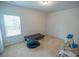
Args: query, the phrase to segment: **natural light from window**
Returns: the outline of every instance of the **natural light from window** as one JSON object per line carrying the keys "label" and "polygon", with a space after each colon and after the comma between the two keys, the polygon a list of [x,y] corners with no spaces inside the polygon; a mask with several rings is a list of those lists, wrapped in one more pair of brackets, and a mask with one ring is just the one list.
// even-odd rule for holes
{"label": "natural light from window", "polygon": [[7,15],[4,15],[4,21],[6,33],[6,36],[9,37],[19,35],[21,35],[21,27],[20,20],[20,16]]}

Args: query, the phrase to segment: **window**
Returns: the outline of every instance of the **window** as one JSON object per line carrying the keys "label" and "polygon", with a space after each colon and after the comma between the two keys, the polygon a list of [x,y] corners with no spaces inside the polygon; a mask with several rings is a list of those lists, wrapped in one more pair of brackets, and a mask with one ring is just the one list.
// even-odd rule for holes
{"label": "window", "polygon": [[20,20],[20,16],[7,15],[4,15],[4,21],[6,32],[6,36],[9,37],[17,35],[20,35],[21,33],[21,29]]}

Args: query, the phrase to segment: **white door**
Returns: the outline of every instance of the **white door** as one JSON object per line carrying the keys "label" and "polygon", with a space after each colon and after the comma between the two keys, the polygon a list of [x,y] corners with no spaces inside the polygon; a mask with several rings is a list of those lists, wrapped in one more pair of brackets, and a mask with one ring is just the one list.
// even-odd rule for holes
{"label": "white door", "polygon": [[3,42],[2,38],[1,29],[0,30],[0,53],[2,53],[4,51]]}

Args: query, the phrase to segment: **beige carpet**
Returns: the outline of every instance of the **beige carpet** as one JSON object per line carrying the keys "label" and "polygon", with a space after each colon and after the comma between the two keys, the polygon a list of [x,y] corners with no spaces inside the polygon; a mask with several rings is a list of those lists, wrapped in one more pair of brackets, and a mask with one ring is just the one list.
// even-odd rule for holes
{"label": "beige carpet", "polygon": [[19,43],[11,46],[6,47],[4,53],[0,56],[5,57],[56,57],[58,49],[63,45],[63,40],[54,38],[55,37],[48,36],[47,35],[44,39],[40,40],[40,46],[37,48],[31,49],[27,48],[26,43],[22,42],[23,43]]}

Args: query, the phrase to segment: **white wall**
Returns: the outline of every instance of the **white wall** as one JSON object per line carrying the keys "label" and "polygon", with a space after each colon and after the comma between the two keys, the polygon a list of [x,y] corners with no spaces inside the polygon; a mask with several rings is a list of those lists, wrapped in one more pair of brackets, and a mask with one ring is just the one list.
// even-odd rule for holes
{"label": "white wall", "polygon": [[[12,44],[23,40],[23,36],[32,34],[40,32],[39,33],[47,34],[46,33],[53,36],[63,39],[67,39],[65,38],[67,33],[70,32],[71,32],[75,35],[74,38],[76,41],[79,40],[79,8],[74,8],[62,11],[52,13],[48,14],[48,20],[47,18],[47,14],[43,13],[44,12],[39,12],[35,10],[28,9],[14,6],[13,5],[1,4],[0,7],[0,17],[1,19],[0,20],[2,24],[2,29],[3,33],[2,32],[3,37],[5,40],[4,39],[5,45],[7,45]],[[16,15],[21,17],[21,23],[22,31],[22,35],[8,38],[6,38],[5,33],[4,27],[3,26],[4,26],[3,21],[3,17],[2,16],[3,14],[7,14]]]}
{"label": "white wall", "polygon": [[47,28],[47,32],[49,35],[53,35],[54,36],[62,39],[66,39],[67,32],[68,34],[70,32],[74,34],[74,38],[76,41],[76,43],[79,39],[79,6],[78,8],[74,8],[62,11],[52,13],[48,14]]}
{"label": "white wall", "polygon": [[[23,38],[23,36],[25,36],[25,35],[35,34],[35,33],[42,33],[42,34],[45,34],[46,33],[46,28],[45,27],[46,27],[46,17],[48,16],[44,13],[39,11],[36,11],[36,10],[30,10],[31,9],[21,8],[21,7],[17,7],[18,6],[8,5],[8,4],[2,4],[0,5],[0,10],[1,10],[0,15],[1,15],[0,18],[3,14],[16,15],[21,17],[21,27],[22,27],[22,35],[19,36],[11,37],[10,38],[6,38],[6,36],[4,36],[6,40],[4,40],[5,41],[5,45],[13,44],[12,44],[24,40],[22,38]],[[3,22],[3,17],[0,19],[0,21],[2,21]],[[5,32],[5,30],[3,31],[4,34],[6,34],[4,33]],[[4,25],[2,26],[3,27]],[[4,29],[4,28],[3,29]]]}

